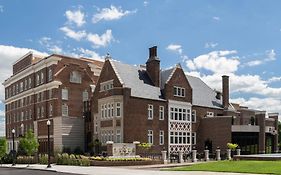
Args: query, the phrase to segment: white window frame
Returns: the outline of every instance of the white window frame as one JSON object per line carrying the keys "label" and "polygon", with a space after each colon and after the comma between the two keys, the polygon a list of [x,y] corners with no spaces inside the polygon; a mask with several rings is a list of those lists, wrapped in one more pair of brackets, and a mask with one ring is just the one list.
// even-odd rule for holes
{"label": "white window frame", "polygon": [[82,76],[80,72],[76,71],[72,71],[70,74],[70,82],[73,83],[81,84],[82,82]]}
{"label": "white window frame", "polygon": [[110,90],[114,88],[113,81],[114,80],[110,80],[100,83],[100,92],[105,91],[106,91]]}
{"label": "white window frame", "polygon": [[121,131],[122,130],[118,129],[116,131],[116,143],[121,143]]}
{"label": "white window frame", "polygon": [[191,119],[192,123],[196,123],[196,110],[192,110],[192,112]]}
{"label": "white window frame", "polygon": [[159,120],[164,120],[164,113],[165,115],[164,110],[165,109],[164,106],[159,106]]}
{"label": "white window frame", "polygon": [[40,76],[38,72],[36,75],[36,85],[39,85],[40,83]]}
{"label": "white window frame", "polygon": [[164,145],[164,130],[160,130],[159,133],[159,145]]}
{"label": "white window frame", "polygon": [[53,69],[49,68],[48,75],[48,81],[52,81],[53,75],[52,70]]}
{"label": "white window frame", "polygon": [[69,114],[69,110],[68,105],[64,103],[62,106],[62,116],[68,116]]}
{"label": "white window frame", "polygon": [[120,102],[116,102],[116,117],[121,117],[121,103]]}
{"label": "white window frame", "polygon": [[194,145],[196,145],[196,132],[192,132],[191,140],[191,144]]}
{"label": "white window frame", "polygon": [[61,100],[68,100],[69,99],[68,96],[68,89],[64,88],[60,91],[63,92],[60,94],[62,94],[61,98],[63,99]]}
{"label": "white window frame", "polygon": [[28,83],[28,87],[30,90],[31,86],[31,78],[29,76]]}
{"label": "white window frame", "polygon": [[153,130],[148,130],[147,136],[148,138],[148,144],[154,145],[153,144]]}
{"label": "white window frame", "polygon": [[45,73],[41,72],[40,84],[43,84],[44,82],[44,74]]}
{"label": "white window frame", "polygon": [[153,120],[153,105],[149,104],[148,105],[148,120]]}
{"label": "white window frame", "polygon": [[89,100],[89,94],[87,90],[83,91],[82,95],[83,101],[84,102]]}
{"label": "white window frame", "polygon": [[49,104],[49,116],[52,116],[53,114],[53,108],[52,104]]}
{"label": "white window frame", "polygon": [[185,88],[176,86],[174,86],[173,91],[174,96],[177,97],[185,97]]}

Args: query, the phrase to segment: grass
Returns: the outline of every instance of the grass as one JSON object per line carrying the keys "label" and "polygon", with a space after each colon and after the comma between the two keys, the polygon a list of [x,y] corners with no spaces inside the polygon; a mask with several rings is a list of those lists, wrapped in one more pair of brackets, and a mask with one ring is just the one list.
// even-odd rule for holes
{"label": "grass", "polygon": [[281,175],[281,161],[220,161],[218,162],[210,162],[206,163],[196,164],[193,165],[168,169],[170,171],[202,171],[221,172],[228,172],[245,173],[266,174],[272,174]]}

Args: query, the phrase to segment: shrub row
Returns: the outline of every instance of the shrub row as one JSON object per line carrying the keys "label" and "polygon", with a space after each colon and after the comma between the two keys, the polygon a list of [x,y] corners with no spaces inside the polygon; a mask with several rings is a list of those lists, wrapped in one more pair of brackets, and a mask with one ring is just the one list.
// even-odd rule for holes
{"label": "shrub row", "polygon": [[62,154],[57,154],[55,158],[56,163],[59,165],[71,165],[86,166],[90,166],[90,162],[89,158],[81,155],[77,155],[64,153]]}

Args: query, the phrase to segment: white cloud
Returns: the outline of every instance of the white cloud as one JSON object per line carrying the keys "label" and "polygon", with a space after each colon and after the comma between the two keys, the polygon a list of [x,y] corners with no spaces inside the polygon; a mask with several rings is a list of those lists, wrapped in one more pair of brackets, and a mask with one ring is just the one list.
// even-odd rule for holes
{"label": "white cloud", "polygon": [[181,55],[182,53],[182,46],[178,44],[171,44],[167,46],[166,49],[170,51],[175,52]]}
{"label": "white cloud", "polygon": [[280,99],[272,98],[262,98],[252,97],[247,100],[243,98],[231,99],[230,98],[230,102],[237,103],[238,103],[244,106],[247,106],[252,109],[256,109],[266,111],[270,113],[271,112],[277,112],[281,113],[281,101]]}
{"label": "white cloud", "polygon": [[220,21],[220,17],[216,16],[212,17],[212,19],[216,21]]}
{"label": "white cloud", "polygon": [[42,46],[46,47],[47,50],[53,53],[61,53],[63,52],[62,48],[57,45],[56,46],[56,42],[53,42],[51,38],[47,37],[44,37],[40,38],[39,42]]}
{"label": "white cloud", "polygon": [[276,60],[276,54],[274,50],[275,49],[271,49],[271,50],[266,51],[267,59],[266,57],[265,61],[272,61]]}
{"label": "white cloud", "polygon": [[263,64],[267,62],[274,61],[276,60],[276,54],[274,49],[270,49],[272,50],[268,50],[264,53],[266,54],[261,54],[264,55],[262,56],[266,58],[262,59],[258,59],[244,63],[242,66],[247,66],[251,67],[256,66]]}
{"label": "white cloud", "polygon": [[205,48],[214,48],[219,44],[217,43],[211,42],[207,42],[206,44],[205,42]]}
{"label": "white cloud", "polygon": [[281,81],[281,76],[279,77],[271,77],[267,82],[269,83]]}
{"label": "white cloud", "polygon": [[0,13],[3,13],[4,11],[4,6],[0,5]]}
{"label": "white cloud", "polygon": [[245,65],[250,67],[255,66],[261,65],[263,62],[260,60],[252,60],[254,61],[250,61],[245,64]]}
{"label": "white cloud", "polygon": [[91,42],[95,48],[102,47],[100,46],[104,47],[111,43],[113,40],[114,42],[113,34],[112,36],[112,32],[109,28],[107,31],[106,29],[106,32],[101,35],[89,33],[87,36],[87,40]]}
{"label": "white cloud", "polygon": [[112,5],[111,4],[110,8],[104,8],[100,10],[101,9],[98,9],[98,13],[93,16],[92,21],[94,23],[96,23],[102,20],[108,21],[121,19],[123,17],[133,13],[136,13],[136,10],[132,11],[125,10],[125,11],[120,7],[116,7]]}
{"label": "white cloud", "polygon": [[65,15],[69,23],[74,23],[79,27],[83,26],[82,25],[86,23],[84,19],[85,18],[85,14],[79,9],[77,10],[71,11],[69,10],[65,12]]}
{"label": "white cloud", "polygon": [[233,56],[229,58],[226,57],[238,53],[234,50],[226,50],[224,51],[213,51],[207,54],[201,55],[191,60],[186,60],[186,66],[191,70],[199,69],[203,69],[211,71],[215,73],[229,73],[234,72],[237,70],[240,63],[240,62],[238,59],[238,57],[233,57]]}
{"label": "white cloud", "polygon": [[84,57],[89,58],[100,61],[104,61],[104,59],[96,52],[92,50],[81,48],[76,48],[78,49],[74,49],[74,52],[76,53],[72,53],[73,56],[78,57]]}
{"label": "white cloud", "polygon": [[143,3],[143,4],[145,7],[148,6],[149,2],[150,1],[145,0]]}
{"label": "white cloud", "polygon": [[68,35],[68,37],[76,40],[79,41],[83,38],[87,36],[87,34],[84,30],[82,31],[77,31],[77,32],[71,29],[66,26],[62,27],[59,29],[64,32],[67,37]]}
{"label": "white cloud", "polygon": [[[43,55],[47,55],[48,54],[44,53],[31,49],[27,48],[21,48],[12,46],[0,45],[0,55],[1,61],[0,68],[1,72],[0,77],[0,81],[1,83],[3,82],[12,75],[12,64],[18,59],[30,51],[31,51],[35,54]],[[0,85],[0,86],[0,101],[4,99],[4,93],[5,95],[4,88],[2,85]]]}

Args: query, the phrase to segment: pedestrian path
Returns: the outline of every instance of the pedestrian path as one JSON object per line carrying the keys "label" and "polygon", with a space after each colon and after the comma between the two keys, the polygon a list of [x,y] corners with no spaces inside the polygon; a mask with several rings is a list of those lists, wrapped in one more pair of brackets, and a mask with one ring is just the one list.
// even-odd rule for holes
{"label": "pedestrian path", "polygon": [[[35,170],[48,171],[54,171],[59,172],[76,174],[91,175],[243,175],[240,173],[223,173],[213,172],[187,171],[159,171],[160,167],[164,168],[164,165],[145,166],[123,167],[103,167],[91,166],[87,167],[77,166],[52,165],[52,168],[46,168],[46,165],[32,164],[28,168],[26,164],[19,165],[13,166],[5,164],[3,167],[24,168]],[[174,165],[169,164],[170,167],[176,166]],[[181,164],[181,166],[185,165],[185,164]],[[254,175],[252,174],[246,174],[249,175]],[[187,163],[186,163],[187,166],[189,164]],[[1,170],[1,165],[0,168]]]}

